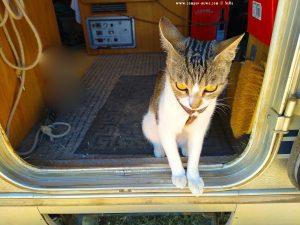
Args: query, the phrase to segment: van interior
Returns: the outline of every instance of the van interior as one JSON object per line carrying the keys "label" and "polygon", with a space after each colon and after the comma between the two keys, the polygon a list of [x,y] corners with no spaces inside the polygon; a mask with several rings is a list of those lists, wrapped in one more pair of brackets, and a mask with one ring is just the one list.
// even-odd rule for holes
{"label": "van interior", "polygon": [[[164,16],[170,19],[177,27],[183,35],[202,40],[214,40],[221,41],[245,33],[231,68],[228,85],[221,95],[203,146],[201,163],[210,164],[229,162],[240,155],[246,147],[251,134],[252,120],[255,110],[267,58],[270,40],[262,40],[256,33],[252,33],[253,26],[252,22],[259,17],[259,6],[255,6],[255,15],[249,15],[251,0],[235,1],[201,1],[143,0],[139,1],[125,0],[121,1],[111,0],[104,1],[94,0],[43,0],[24,1],[25,10],[36,30],[42,43],[42,52],[37,65],[26,72],[26,79],[18,105],[14,107],[23,76],[16,76],[16,69],[10,67],[1,59],[0,66],[4,72],[0,79],[1,93],[1,125],[7,132],[10,143],[21,158],[33,165],[43,167],[105,167],[166,164],[167,158],[154,158],[152,145],[143,136],[141,125],[142,119],[148,108],[150,98],[152,94],[157,73],[165,67],[166,54],[160,46],[158,23],[160,18]],[[38,53],[35,35],[25,18],[15,22],[20,34],[25,54],[26,66],[33,61]],[[2,52],[12,61],[16,61],[5,32],[1,29],[1,38]],[[14,43],[18,42],[11,22],[5,22]],[[253,80],[257,81],[257,90],[252,93],[247,86]],[[11,2],[11,9],[18,13],[18,5]],[[0,5],[0,14],[4,17],[4,5]],[[21,56],[20,46],[16,45],[17,51]],[[269,12],[274,16],[270,19],[274,21],[275,12]],[[182,156],[182,160],[187,161],[186,157]]]}

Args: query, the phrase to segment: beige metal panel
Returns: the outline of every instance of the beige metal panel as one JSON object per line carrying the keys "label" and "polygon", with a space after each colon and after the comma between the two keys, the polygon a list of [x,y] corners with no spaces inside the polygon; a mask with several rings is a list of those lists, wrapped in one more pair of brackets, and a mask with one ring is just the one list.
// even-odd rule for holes
{"label": "beige metal panel", "polygon": [[232,215],[227,225],[300,225],[300,203],[280,203],[278,204],[250,204],[238,205],[236,211]]}
{"label": "beige metal panel", "polygon": [[256,189],[273,189],[290,188],[294,188],[293,184],[290,182],[287,171],[287,165],[288,159],[286,158],[282,158],[279,154],[276,159],[275,159],[270,167],[263,173],[259,176],[252,180],[252,181],[241,187],[238,189],[249,189],[247,190]]}
{"label": "beige metal panel", "polygon": [[22,189],[21,189],[18,187],[14,185],[9,183],[5,180],[0,177],[0,192],[26,192],[26,190]]}
{"label": "beige metal panel", "polygon": [[[291,130],[298,130],[299,128],[300,120],[300,116],[298,116],[294,115],[291,119],[291,122],[289,128]],[[298,109],[298,105],[296,110],[297,110],[296,114],[297,113],[299,113],[298,111],[300,111],[299,109],[300,107]],[[300,93],[300,90],[299,91]]]}
{"label": "beige metal panel", "polygon": [[39,212],[37,208],[38,207],[0,207],[0,225],[47,225],[47,224]]}
{"label": "beige metal panel", "polygon": [[[263,203],[300,202],[300,192],[294,188],[292,189],[281,189],[261,190],[257,189],[208,193],[204,194],[200,197],[194,197],[190,194],[182,194],[181,196],[177,194],[155,193],[145,193],[141,194],[135,193],[127,194],[129,193],[109,194],[92,194],[88,195],[84,194],[68,195],[53,195],[29,193],[21,193],[1,194],[0,195],[1,206],[40,206],[41,208],[51,206],[59,207],[70,206],[75,208],[81,206],[126,206],[135,205],[137,209],[142,205],[154,206],[157,205],[173,206],[178,205],[193,205],[197,207],[210,204],[226,205],[235,204],[248,204],[252,203],[254,204]],[[47,212],[41,211],[43,213]]]}

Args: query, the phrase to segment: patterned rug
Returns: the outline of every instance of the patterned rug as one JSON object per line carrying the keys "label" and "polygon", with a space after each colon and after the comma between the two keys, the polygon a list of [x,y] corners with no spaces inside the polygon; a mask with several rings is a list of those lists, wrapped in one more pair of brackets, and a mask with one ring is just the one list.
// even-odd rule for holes
{"label": "patterned rug", "polygon": [[[74,154],[90,154],[145,155],[152,155],[153,153],[152,147],[146,140],[143,135],[141,125],[142,118],[148,108],[150,96],[152,95],[155,81],[155,76],[122,76],[116,84],[114,88],[103,107],[99,110],[98,114],[80,146]],[[218,115],[216,114],[214,118],[209,132],[205,140],[202,155],[211,156],[228,155],[233,154],[232,148],[231,148],[222,128]]]}
{"label": "patterned rug", "polygon": [[[48,137],[42,137],[39,142],[37,147],[31,155],[26,157],[30,160],[63,160],[93,158],[99,158],[102,154],[123,155],[152,155],[152,146],[144,139],[141,129],[141,123],[143,114],[147,111],[149,100],[153,90],[154,84],[154,74],[164,67],[165,61],[165,55],[160,53],[149,53],[145,54],[111,55],[98,56],[95,62],[87,72],[82,79],[83,91],[82,101],[73,110],[62,113],[55,120],[70,123],[72,127],[71,131],[67,136],[50,141]],[[234,153],[225,135],[225,132],[219,118],[218,113],[216,113],[213,119],[211,127],[206,139],[204,149],[202,155],[230,155]],[[32,144],[37,130],[41,124],[37,124],[23,142],[17,151],[26,151]]]}
{"label": "patterned rug", "polygon": [[[52,143],[48,137],[42,137],[35,151],[27,158],[34,159],[43,159],[47,156],[47,159],[69,159],[84,158],[86,155],[73,154],[78,148],[97,115],[98,111],[102,108],[118,80],[123,75],[142,76],[155,74],[165,66],[165,53],[144,53],[142,54],[105,55],[99,55],[92,66],[83,77],[82,81],[83,91],[82,101],[72,111],[61,113],[56,119],[56,121],[63,121],[71,124],[72,128],[70,133],[66,137],[55,139]],[[37,124],[24,140],[18,149],[20,152],[25,151],[32,146],[35,135],[41,124]]]}
{"label": "patterned rug", "polygon": [[142,119],[148,108],[149,102],[149,98],[152,94],[155,80],[155,76],[122,76],[115,86],[103,107],[100,110],[91,127],[87,133],[83,141],[78,149],[75,153],[80,154],[119,154],[123,155],[130,154],[152,154],[151,146],[147,142],[143,136],[141,125]]}

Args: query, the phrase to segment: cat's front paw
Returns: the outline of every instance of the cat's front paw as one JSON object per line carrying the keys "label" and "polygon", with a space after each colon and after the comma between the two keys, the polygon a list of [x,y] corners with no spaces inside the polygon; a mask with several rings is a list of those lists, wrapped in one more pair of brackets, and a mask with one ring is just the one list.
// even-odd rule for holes
{"label": "cat's front paw", "polygon": [[198,177],[194,178],[188,178],[188,184],[189,188],[191,191],[193,195],[198,196],[202,195],[203,194],[204,182],[202,178],[201,177]]}
{"label": "cat's front paw", "polygon": [[181,189],[185,187],[186,187],[187,181],[185,173],[178,175],[172,175],[172,182],[177,188],[181,188]]}

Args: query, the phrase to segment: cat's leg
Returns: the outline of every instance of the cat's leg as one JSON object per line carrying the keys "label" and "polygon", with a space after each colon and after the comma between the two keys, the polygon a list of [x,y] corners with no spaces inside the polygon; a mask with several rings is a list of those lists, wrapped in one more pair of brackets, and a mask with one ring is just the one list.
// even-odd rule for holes
{"label": "cat's leg", "polygon": [[188,184],[189,188],[194,195],[198,196],[203,193],[204,183],[203,179],[199,176],[199,167],[198,169],[199,164],[200,156],[202,149],[204,138],[209,126],[212,114],[216,105],[212,103],[206,110],[206,111],[197,118],[195,122],[188,127],[188,148],[189,152],[187,170],[187,174]]}
{"label": "cat's leg", "polygon": [[183,188],[186,186],[187,182],[186,178],[185,171],[182,164],[178,150],[176,140],[176,134],[173,133],[172,130],[168,129],[169,126],[167,126],[159,125],[158,128],[160,136],[162,146],[166,153],[170,168],[171,168],[172,176],[172,182],[175,186],[179,188]]}
{"label": "cat's leg", "polygon": [[199,164],[200,156],[202,149],[203,142],[205,133],[202,129],[199,133],[195,133],[191,132],[189,135],[188,144],[189,154],[188,158],[187,173],[188,184],[189,188],[194,195],[198,196],[202,194],[203,193],[204,183],[203,179],[200,177],[199,172],[198,166]]}
{"label": "cat's leg", "polygon": [[183,188],[186,186],[187,182],[184,168],[183,168],[181,160],[178,152],[176,140],[176,136],[172,131],[164,129],[170,126],[157,126],[154,113],[149,112],[143,117],[142,128],[143,132],[146,138],[153,144],[154,148],[154,153],[155,157],[165,157],[165,154],[167,154],[169,163],[172,173],[172,182],[175,186],[179,188]]}
{"label": "cat's leg", "polygon": [[144,116],[142,124],[142,129],[145,136],[153,145],[154,149],[154,153],[155,157],[162,158],[160,157],[165,157],[165,153],[163,148],[160,142],[160,140],[158,132],[157,124],[156,122],[154,113],[150,112],[149,112]]}

